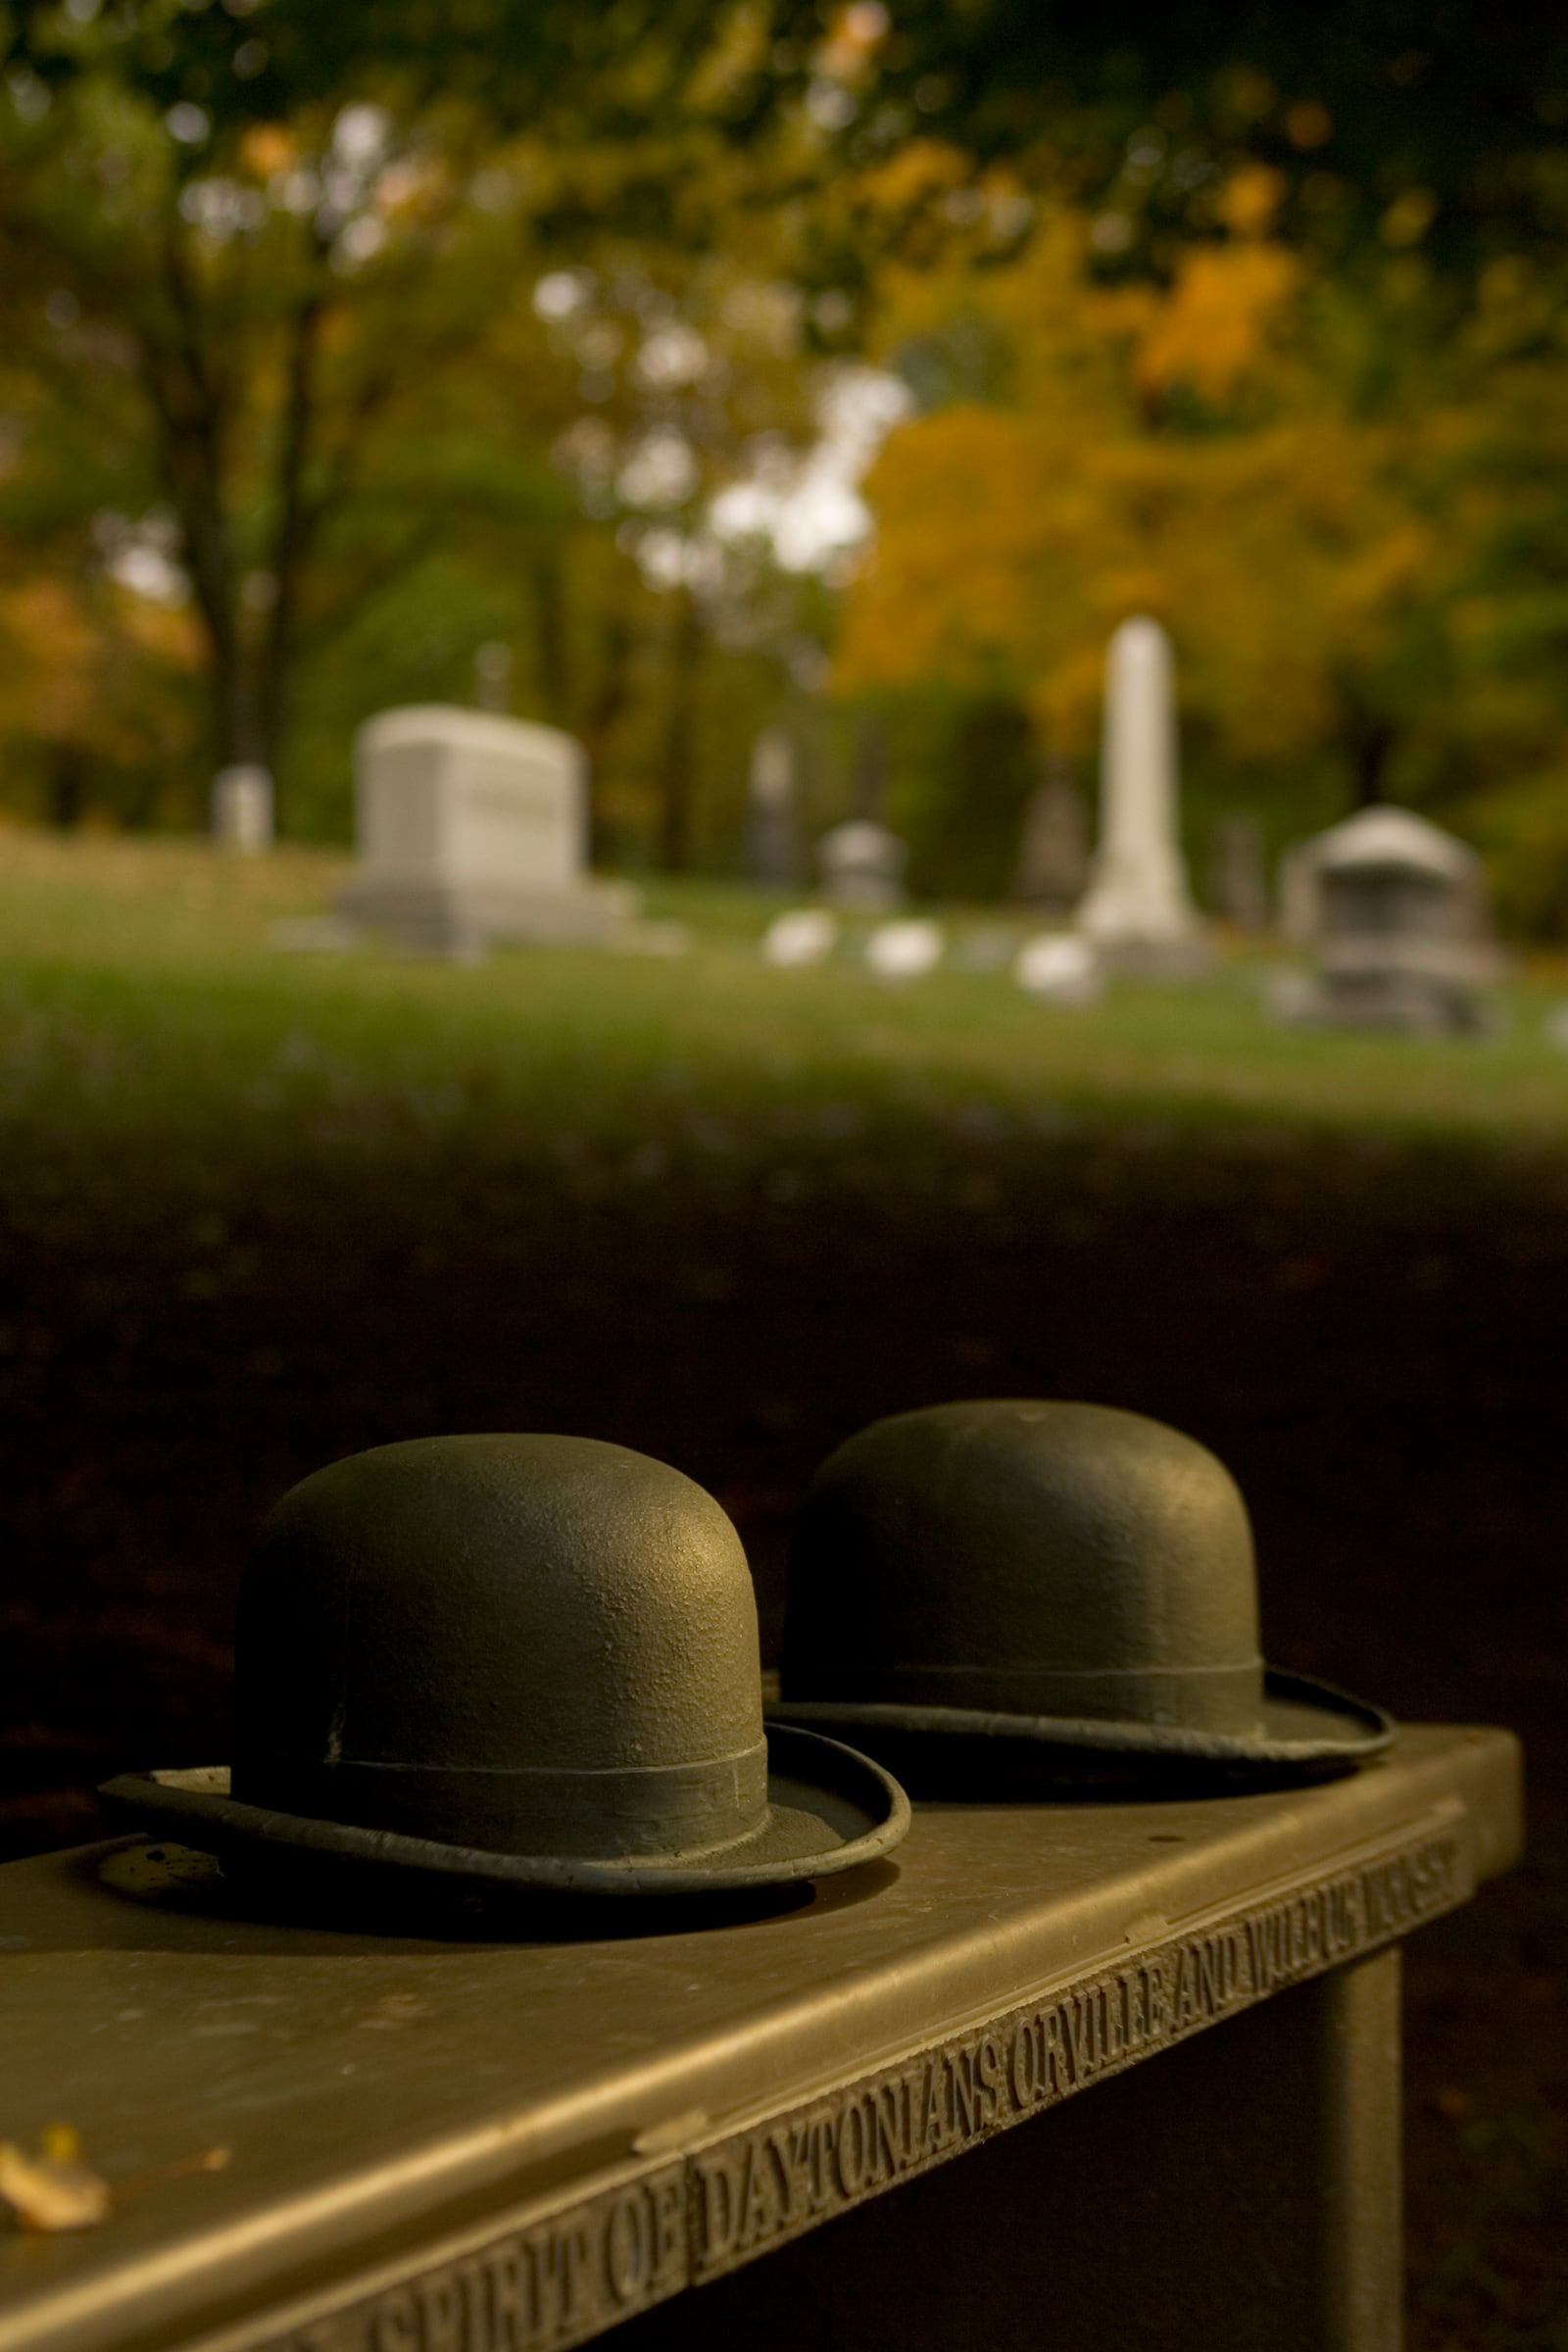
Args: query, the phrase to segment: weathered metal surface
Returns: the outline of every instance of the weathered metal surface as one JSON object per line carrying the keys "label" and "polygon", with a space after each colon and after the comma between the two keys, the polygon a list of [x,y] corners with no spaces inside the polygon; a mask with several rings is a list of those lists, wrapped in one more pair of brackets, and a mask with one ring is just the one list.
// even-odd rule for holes
{"label": "weathered metal surface", "polygon": [[[144,2352],[196,2345],[225,2352],[560,2352],[703,2279],[719,2277],[1325,1972],[1346,1967],[1453,1905],[1515,1856],[1520,1831],[1516,1747],[1505,1734],[1415,1729],[1383,1763],[1318,1788],[1166,1804],[933,1808],[920,1812],[898,1862],[823,1886],[792,1909],[703,1928],[524,1942],[439,1942],[384,1925],[375,1935],[242,1919],[197,1892],[139,1900],[107,1890],[97,1874],[160,1876],[134,1848],[49,1857],[0,1871],[7,2131],[15,2138],[68,2121],[109,2180],[148,2180],[100,2231],[51,2240],[0,2239],[0,2349],[9,2352]],[[179,2177],[174,2168],[217,2143],[232,2152],[226,2171]]]}
{"label": "weathered metal surface", "polygon": [[1045,2125],[995,2135],[967,2156],[869,2201],[705,2285],[642,2313],[607,2341],[626,2352],[799,2352],[803,2342],[880,2352],[1399,2352],[1403,2280],[1399,2146],[1398,1945],[1305,1981],[1059,2108]]}

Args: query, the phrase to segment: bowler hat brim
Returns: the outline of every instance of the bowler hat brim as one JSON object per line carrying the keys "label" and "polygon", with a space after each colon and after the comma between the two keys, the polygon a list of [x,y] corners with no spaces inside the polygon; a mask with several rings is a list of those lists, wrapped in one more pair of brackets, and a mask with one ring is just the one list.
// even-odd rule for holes
{"label": "bowler hat brim", "polygon": [[119,1775],[99,1789],[113,1817],[220,1858],[342,1863],[388,1878],[421,1881],[459,1894],[513,1886],[561,1893],[624,1896],[705,1894],[775,1887],[845,1872],[887,1854],[909,1827],[910,1807],[904,1789],[881,1765],[832,1737],[781,1724],[768,1728],[768,1807],[758,1830],[708,1854],[611,1860],[551,1854],[511,1854],[271,1810],[231,1798],[227,1766]]}
{"label": "bowler hat brim", "polygon": [[1243,1735],[1113,1719],[1071,1719],[934,1705],[785,1697],[765,1707],[770,1737],[784,1724],[855,1739],[900,1773],[918,1796],[959,1777],[969,1793],[1035,1784],[1142,1786],[1211,1781],[1225,1785],[1321,1779],[1347,1771],[1390,1746],[1397,1728],[1386,1711],[1307,1677],[1268,1669],[1257,1729]]}

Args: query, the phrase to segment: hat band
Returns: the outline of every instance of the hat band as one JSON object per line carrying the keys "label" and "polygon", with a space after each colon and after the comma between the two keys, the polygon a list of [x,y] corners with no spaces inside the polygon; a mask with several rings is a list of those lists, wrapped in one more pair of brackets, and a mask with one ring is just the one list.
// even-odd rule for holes
{"label": "hat band", "polygon": [[578,1856],[599,1859],[697,1853],[731,1842],[760,1827],[768,1810],[766,1740],[729,1754],[686,1763],[608,1769],[435,1767],[357,1760],[335,1762],[266,1755],[235,1758],[232,1794],[246,1803],[281,1812],[502,1853]]}
{"label": "hat band", "polygon": [[874,1670],[861,1665],[784,1664],[783,1688],[785,1698],[935,1706],[1063,1720],[1091,1719],[1246,1735],[1260,1728],[1263,1693],[1263,1663],[1260,1658],[1225,1667],[1141,1667],[1075,1672],[1025,1667],[896,1665]]}

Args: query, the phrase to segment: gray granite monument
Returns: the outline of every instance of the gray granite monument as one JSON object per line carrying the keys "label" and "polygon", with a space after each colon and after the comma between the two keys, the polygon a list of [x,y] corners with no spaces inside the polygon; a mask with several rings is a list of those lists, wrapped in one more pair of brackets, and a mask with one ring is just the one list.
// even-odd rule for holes
{"label": "gray granite monument", "polygon": [[1262,828],[1256,816],[1243,812],[1222,817],[1214,825],[1209,844],[1208,904],[1213,913],[1245,933],[1261,933],[1269,928],[1269,906]]}
{"label": "gray granite monument", "polygon": [[751,877],[760,887],[786,889],[800,883],[801,854],[797,805],[798,787],[795,746],[786,730],[772,726],[758,736],[753,748],[748,783],[748,847]]}
{"label": "gray granite monument", "polygon": [[1084,797],[1073,780],[1070,761],[1050,754],[1042,763],[1042,774],[1026,805],[1016,868],[1009,896],[1048,916],[1068,917],[1082,897],[1089,879],[1089,818]]}
{"label": "gray granite monument", "polygon": [[870,818],[851,818],[820,837],[817,849],[823,896],[837,906],[878,911],[897,906],[903,900],[906,846],[884,826]]}
{"label": "gray granite monument", "polygon": [[1491,1026],[1486,985],[1500,976],[1501,960],[1491,939],[1481,860],[1467,845],[1410,810],[1376,805],[1300,846],[1292,856],[1293,923],[1313,947],[1316,968],[1309,982],[1283,1006],[1290,1018],[1328,1025],[1424,1031],[1474,1030]]}

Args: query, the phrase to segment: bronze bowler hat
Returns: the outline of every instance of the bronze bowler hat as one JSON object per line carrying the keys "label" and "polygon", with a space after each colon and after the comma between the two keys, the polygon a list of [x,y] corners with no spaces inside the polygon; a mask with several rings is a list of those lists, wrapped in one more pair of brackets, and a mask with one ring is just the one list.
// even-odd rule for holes
{"label": "bronze bowler hat", "polygon": [[1009,1775],[1078,1780],[1315,1777],[1342,1770],[1387,1745],[1395,1730],[1385,1713],[1313,1681],[1265,1668],[1260,1651],[1252,1541],[1244,1499],[1225,1467],[1200,1445],[1163,1424],[1121,1410],[1075,1402],[1005,1400],[956,1403],[885,1418],[847,1442],[818,1471],[799,1517],[791,1553],[781,1698],[770,1717],[853,1737],[920,1787],[965,1753],[967,1781]]}
{"label": "bronze bowler hat", "polygon": [[329,1856],[443,1882],[644,1895],[763,1887],[833,1874],[887,1852],[908,1827],[907,1799],[883,1769],[832,1740],[783,1728],[764,1735],[755,1598],[740,1540],[717,1502],[675,1469],[615,1445],[563,1436],[477,1435],[392,1444],[339,1461],[296,1486],[268,1516],[242,1586],[236,1639],[236,1739],[234,1768],[122,1776],[104,1790],[121,1814],[189,1845],[250,1854]]}

